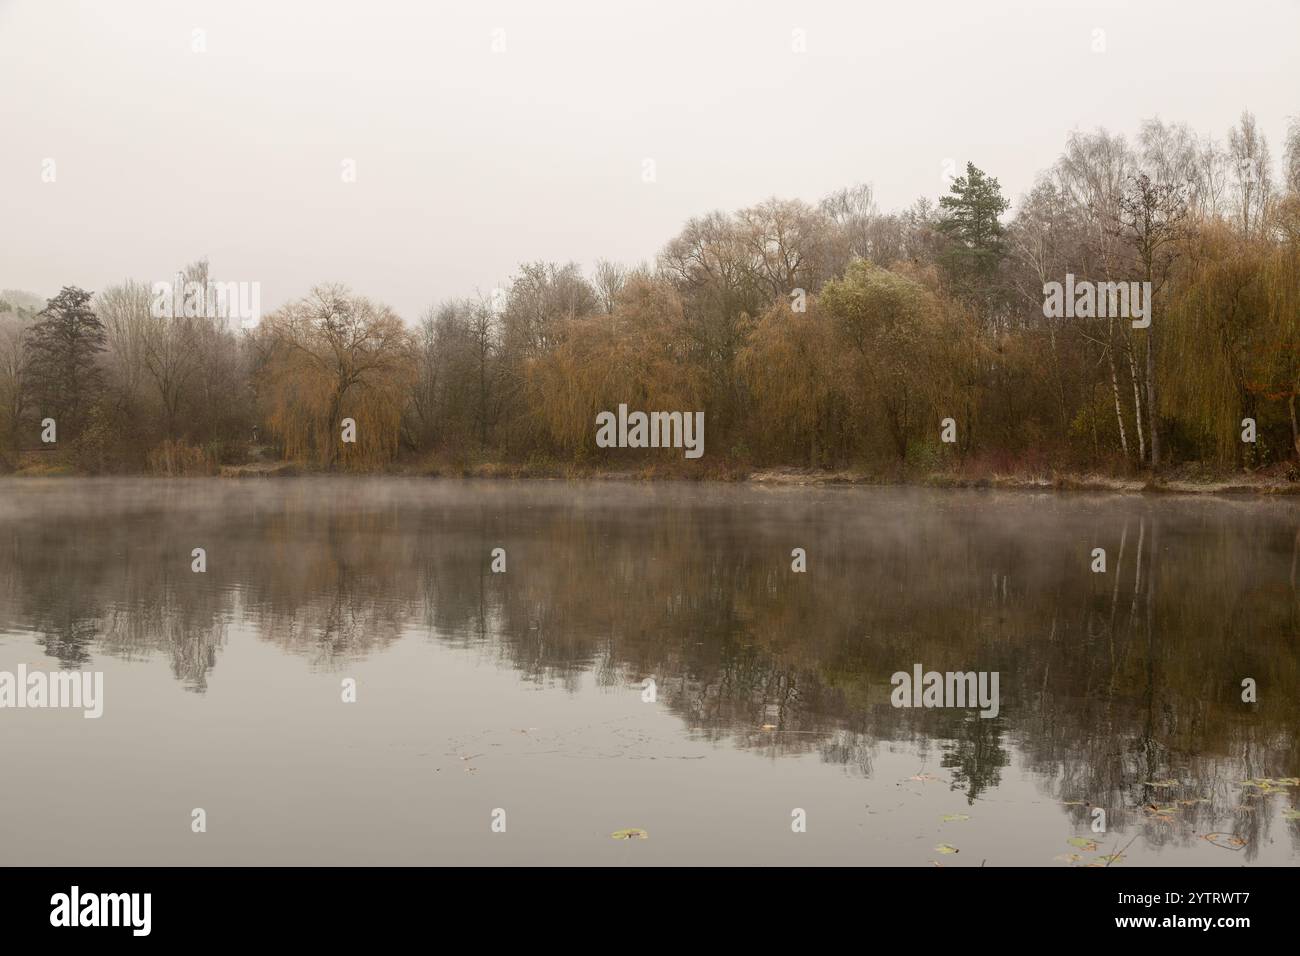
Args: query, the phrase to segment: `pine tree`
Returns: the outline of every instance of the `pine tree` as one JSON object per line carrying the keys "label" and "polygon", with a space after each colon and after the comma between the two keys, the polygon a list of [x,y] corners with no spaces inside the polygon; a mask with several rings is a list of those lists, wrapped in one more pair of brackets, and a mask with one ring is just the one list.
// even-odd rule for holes
{"label": "pine tree", "polygon": [[1005,254],[1005,230],[999,219],[1009,208],[1011,203],[1002,196],[998,179],[989,176],[969,162],[964,176],[955,178],[950,187],[951,194],[940,198],[941,217],[937,229],[951,241],[940,257],[940,264],[960,292],[978,294],[988,289]]}
{"label": "pine tree", "polygon": [[57,423],[60,436],[75,437],[83,426],[88,412],[102,388],[102,374],[96,358],[105,347],[105,330],[89,304],[93,293],[71,286],[62,289],[38,315],[26,341],[27,363],[26,383],[31,393],[31,405],[41,417],[52,417]]}

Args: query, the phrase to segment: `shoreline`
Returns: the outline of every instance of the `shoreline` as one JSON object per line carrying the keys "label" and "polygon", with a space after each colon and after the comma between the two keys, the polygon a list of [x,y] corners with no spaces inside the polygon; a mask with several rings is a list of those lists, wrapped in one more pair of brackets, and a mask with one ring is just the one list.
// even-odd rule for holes
{"label": "shoreline", "polygon": [[1300,482],[1283,475],[1241,473],[1222,475],[1189,474],[1175,471],[1162,475],[1117,476],[1091,472],[1010,473],[966,474],[950,472],[883,474],[850,470],[821,470],[795,467],[751,468],[728,466],[693,475],[675,468],[611,469],[568,465],[510,464],[494,462],[456,467],[436,467],[397,464],[388,469],[358,472],[304,467],[290,462],[264,462],[221,466],[218,471],[172,475],[143,472],[97,475],[69,470],[17,470],[0,474],[0,480],[103,477],[176,479],[207,478],[242,480],[293,478],[373,477],[469,480],[654,482],[673,481],[789,487],[865,486],[976,490],[1099,492],[1122,494],[1300,496]]}

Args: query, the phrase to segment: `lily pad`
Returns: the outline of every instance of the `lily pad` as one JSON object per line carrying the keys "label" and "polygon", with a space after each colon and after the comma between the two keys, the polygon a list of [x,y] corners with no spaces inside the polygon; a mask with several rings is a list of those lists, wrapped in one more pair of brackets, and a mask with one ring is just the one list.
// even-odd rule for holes
{"label": "lily pad", "polygon": [[610,836],[614,839],[623,840],[629,840],[636,839],[643,840],[648,839],[648,832],[642,829],[636,828],[630,828],[613,832]]}

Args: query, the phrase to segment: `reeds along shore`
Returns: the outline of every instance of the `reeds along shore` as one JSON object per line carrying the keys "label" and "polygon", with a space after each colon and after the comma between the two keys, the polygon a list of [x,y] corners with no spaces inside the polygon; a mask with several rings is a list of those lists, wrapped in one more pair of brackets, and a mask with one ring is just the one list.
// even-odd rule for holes
{"label": "reeds along shore", "polygon": [[[131,281],[92,293],[71,284],[50,300],[15,291],[0,292],[0,470],[34,473],[264,473],[283,468],[350,472],[737,475],[801,472],[886,480],[1081,480],[1088,475],[1165,484],[1250,473],[1267,485],[1293,481],[1300,448],[1300,124],[1293,124],[1277,165],[1247,112],[1221,145],[1179,126],[1150,120],[1132,141],[1104,132],[1073,134],[1059,159],[1013,206],[993,174],[969,163],[944,195],[891,214],[878,210],[866,185],[842,190],[818,202],[771,199],[733,213],[711,212],[692,219],[643,266],[525,263],[500,295],[443,302],[409,323],[378,300],[326,283],[244,327],[202,304],[160,316],[151,280]],[[621,407],[702,417],[709,441],[698,459],[684,460],[681,448],[601,447],[598,421]],[[187,267],[183,281],[210,288],[207,261]],[[1112,292],[1135,289],[1127,306]]]}

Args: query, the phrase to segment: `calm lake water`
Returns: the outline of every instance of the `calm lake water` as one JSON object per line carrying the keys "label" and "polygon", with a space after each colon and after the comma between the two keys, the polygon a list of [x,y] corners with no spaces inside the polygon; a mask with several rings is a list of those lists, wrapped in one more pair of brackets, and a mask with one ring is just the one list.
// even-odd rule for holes
{"label": "calm lake water", "polygon": [[[0,864],[648,864],[1085,865],[1122,852],[1112,865],[1295,865],[1300,854],[1300,759],[1299,501],[1005,493],[883,488],[771,489],[753,486],[318,478],[268,481],[12,480],[0,482],[0,671],[79,669],[104,673],[103,717],[85,720],[79,710],[0,708]],[[894,708],[890,676],[927,670],[998,672],[1001,709],[993,719],[968,708]],[[807,573],[791,571],[793,548],[807,550]],[[206,549],[206,573],[191,572],[192,549]],[[1242,679],[1256,681],[1258,702],[1242,703]],[[493,548],[506,550],[506,573],[491,572]],[[1095,547],[1106,549],[1106,573],[1090,571]],[[192,809],[205,810],[207,832],[191,832]],[[626,828],[643,828],[648,839],[611,839]],[[806,813],[806,833],[791,832],[795,808]],[[344,680],[356,680],[356,703],[343,702]],[[1105,833],[1093,832],[1094,807],[1105,810]],[[506,833],[492,832],[496,809],[505,810]]]}

